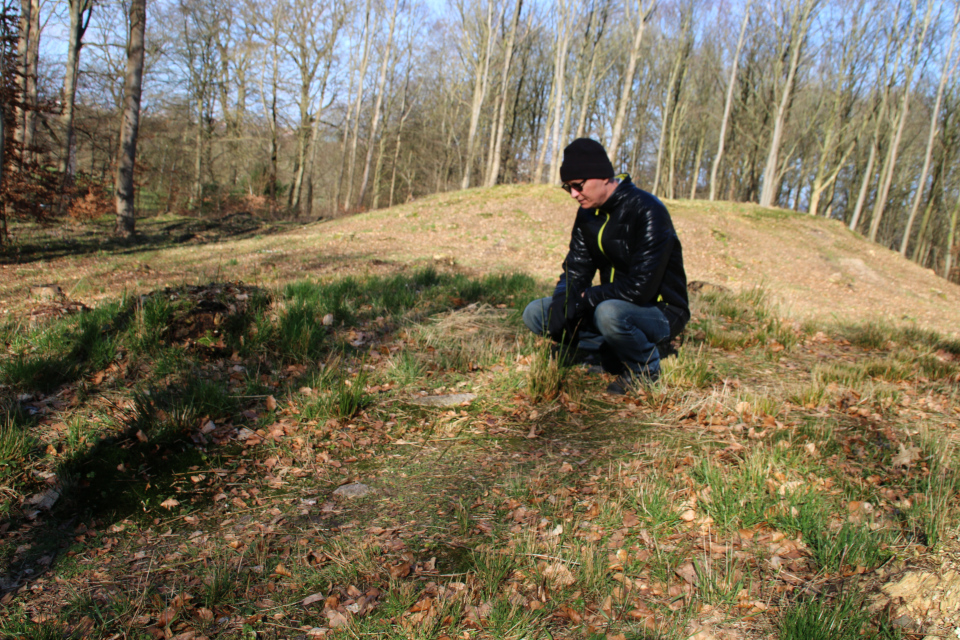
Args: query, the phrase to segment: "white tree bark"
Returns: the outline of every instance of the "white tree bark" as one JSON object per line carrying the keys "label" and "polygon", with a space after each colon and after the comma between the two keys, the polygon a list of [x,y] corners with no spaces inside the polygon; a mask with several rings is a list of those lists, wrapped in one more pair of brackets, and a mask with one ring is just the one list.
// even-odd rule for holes
{"label": "white tree bark", "polygon": [[[466,189],[470,187],[472,170],[477,148],[477,133],[482,107],[485,100],[489,81],[489,72],[495,38],[493,13],[495,0],[488,0],[485,26],[481,26],[477,46],[480,51],[480,58],[474,70],[474,87],[471,108],[471,113],[461,188]],[[464,9],[460,9],[464,16],[464,26],[467,22]]]}
{"label": "white tree bark", "polygon": [[725,100],[724,112],[722,117],[717,150],[711,168],[709,201],[715,201],[717,192],[717,178],[724,151],[727,129],[733,102],[734,91],[736,84],[737,71],[750,17],[751,0],[748,0],[745,6],[743,19],[732,63]]}
{"label": "white tree bark", "polygon": [[820,0],[795,0],[796,4],[790,19],[788,46],[790,54],[787,76],[776,112],[772,137],[762,181],[762,185],[759,204],[765,207],[772,207],[779,187],[779,155],[787,114],[809,29]]}
{"label": "white tree bark", "polygon": [[634,75],[639,57],[642,39],[647,21],[655,6],[655,1],[651,0],[645,4],[644,0],[638,0],[638,7],[636,28],[627,68],[621,88],[621,94],[619,98],[610,141],[607,150],[610,160],[616,165],[626,113],[632,89]]}
{"label": "white tree bark", "polygon": [[957,62],[953,60],[953,55],[960,24],[960,1],[955,7],[950,41],[947,54],[944,60],[943,68],[931,117],[927,143],[923,166],[901,243],[900,250],[901,255],[906,256],[912,229],[925,191],[926,183],[932,159],[934,144],[937,136],[940,111],[948,78],[954,74],[957,68]]}
{"label": "white tree bark", "polygon": [[513,52],[520,16],[522,9],[523,0],[516,0],[516,3],[509,33],[505,48],[503,64],[501,72],[501,89],[497,106],[497,122],[493,150],[486,177],[485,186],[492,187],[497,183],[501,161],[502,145],[506,122],[506,107],[509,84],[510,67],[512,62]]}
{"label": "white tree bark", "polygon": [[346,194],[344,200],[344,210],[349,211],[352,205],[352,198],[357,148],[359,135],[359,120],[362,103],[364,80],[369,59],[369,51],[371,39],[370,17],[371,9],[371,0],[366,0],[363,52],[359,63],[358,76],[358,85],[352,120],[353,127],[349,155]]}
{"label": "white tree bark", "polygon": [[357,201],[358,205],[362,205],[366,193],[374,147],[378,129],[386,83],[387,73],[392,57],[392,52],[395,27],[399,4],[399,0],[395,0],[388,30],[388,36],[381,64],[376,96],[368,141],[363,173]]}
{"label": "white tree bark", "polygon": [[[871,242],[875,242],[884,213],[886,202],[892,182],[900,145],[909,110],[910,98],[913,81],[913,75],[919,63],[931,22],[933,3],[928,3],[922,29],[915,21],[909,41],[914,41],[911,59],[906,68],[902,95],[900,107],[896,116],[896,130],[893,142],[889,148],[881,174],[881,183],[875,203],[868,233],[868,237]],[[919,0],[911,0],[911,17],[916,16]],[[917,29],[921,29],[921,33],[917,37]]]}

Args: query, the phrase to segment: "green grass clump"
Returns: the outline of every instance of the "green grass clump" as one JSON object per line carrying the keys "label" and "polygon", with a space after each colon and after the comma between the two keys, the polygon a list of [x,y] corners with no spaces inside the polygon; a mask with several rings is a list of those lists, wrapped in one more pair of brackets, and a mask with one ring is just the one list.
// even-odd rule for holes
{"label": "green grass clump", "polygon": [[896,533],[885,529],[872,530],[866,523],[857,523],[846,520],[838,527],[830,527],[830,513],[827,503],[816,493],[799,494],[792,496],[790,513],[774,518],[774,523],[780,528],[800,534],[810,550],[813,558],[819,567],[828,572],[836,573],[846,566],[856,567],[861,566],[870,569],[877,567],[893,555],[888,545],[895,542]]}
{"label": "green grass clump", "polygon": [[561,358],[554,357],[551,350],[551,344],[545,342],[534,351],[527,378],[527,391],[533,403],[553,400],[558,394],[567,372],[565,367],[560,362]]}
{"label": "green grass clump", "polygon": [[820,596],[805,599],[793,607],[786,610],[779,623],[779,640],[893,640],[903,637],[901,632],[884,624],[875,629],[870,626],[871,615],[861,600],[847,594],[842,594],[833,600]]}
{"label": "green grass clump", "polygon": [[775,359],[779,357],[779,353],[793,349],[800,341],[800,332],[778,318],[765,290],[759,287],[736,293],[717,290],[704,292],[695,298],[693,313],[688,332],[700,336],[710,346],[728,351],[737,351],[756,346],[765,348],[775,343],[780,346],[767,351],[767,355]]}
{"label": "green grass clump", "polygon": [[117,316],[119,305],[112,304],[84,313],[57,320],[31,331],[21,349],[0,362],[0,381],[23,391],[48,392],[89,372],[103,369],[116,357],[117,339],[111,329],[111,323]]}
{"label": "green grass clump", "polygon": [[29,434],[29,429],[35,421],[25,414],[20,408],[8,409],[0,418],[0,481],[5,481],[22,473],[26,460],[35,446],[35,439]]}

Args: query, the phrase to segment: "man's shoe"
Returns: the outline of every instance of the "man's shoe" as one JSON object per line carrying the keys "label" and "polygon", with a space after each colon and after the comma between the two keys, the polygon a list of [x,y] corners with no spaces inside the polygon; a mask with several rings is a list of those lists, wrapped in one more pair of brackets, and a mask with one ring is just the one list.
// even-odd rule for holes
{"label": "man's shoe", "polygon": [[637,373],[627,370],[608,385],[606,392],[612,395],[625,395],[631,390],[636,389],[638,384],[649,385],[654,383],[659,380],[660,374],[659,370],[649,372]]}
{"label": "man's shoe", "polygon": [[597,351],[597,356],[600,366],[604,372],[616,375],[620,375],[629,371],[616,354],[614,350],[607,344],[603,343]]}

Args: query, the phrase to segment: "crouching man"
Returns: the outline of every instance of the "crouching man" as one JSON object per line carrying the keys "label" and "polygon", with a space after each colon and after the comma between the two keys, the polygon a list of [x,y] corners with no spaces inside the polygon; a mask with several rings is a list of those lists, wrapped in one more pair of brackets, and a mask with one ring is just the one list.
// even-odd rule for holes
{"label": "crouching man", "polygon": [[[563,271],[553,296],[533,301],[523,312],[524,324],[536,334],[549,335],[558,343],[561,356],[593,355],[607,372],[617,375],[606,391],[622,395],[635,385],[654,382],[660,377],[660,360],[671,339],[681,332],[690,316],[681,246],[667,209],[658,198],[634,186],[627,174],[616,176],[603,146],[597,141],[580,137],[565,148],[560,173],[564,188],[579,204]],[[599,270],[600,283],[592,284]]]}

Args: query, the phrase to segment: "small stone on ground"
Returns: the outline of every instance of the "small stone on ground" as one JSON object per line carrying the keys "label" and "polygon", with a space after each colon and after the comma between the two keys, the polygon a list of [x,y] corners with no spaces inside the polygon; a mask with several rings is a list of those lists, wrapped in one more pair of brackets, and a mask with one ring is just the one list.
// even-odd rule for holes
{"label": "small stone on ground", "polygon": [[463,393],[459,394],[440,395],[416,397],[409,399],[410,403],[422,406],[439,406],[443,407],[452,406],[458,406],[466,402],[472,402],[477,396],[472,393]]}
{"label": "small stone on ground", "polygon": [[364,496],[373,491],[371,487],[362,483],[351,483],[339,487],[332,493],[336,496],[351,498]]}

